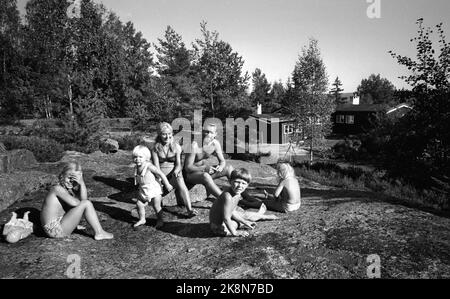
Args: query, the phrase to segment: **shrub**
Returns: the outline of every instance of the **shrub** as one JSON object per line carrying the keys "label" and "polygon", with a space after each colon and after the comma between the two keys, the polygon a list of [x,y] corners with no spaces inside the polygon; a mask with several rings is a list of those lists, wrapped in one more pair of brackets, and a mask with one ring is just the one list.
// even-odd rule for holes
{"label": "shrub", "polygon": [[361,141],[357,140],[353,140],[347,139],[339,142],[332,147],[333,155],[334,153],[334,158],[341,159],[350,160],[354,160],[358,159],[359,153],[359,151],[361,147]]}
{"label": "shrub", "polygon": [[34,155],[37,161],[42,162],[54,162],[58,161],[62,158],[64,150],[63,146],[54,140],[37,137],[23,136],[18,136],[6,135],[4,136],[0,136],[0,142],[4,143],[5,147],[9,150],[20,149],[26,149],[31,151]]}

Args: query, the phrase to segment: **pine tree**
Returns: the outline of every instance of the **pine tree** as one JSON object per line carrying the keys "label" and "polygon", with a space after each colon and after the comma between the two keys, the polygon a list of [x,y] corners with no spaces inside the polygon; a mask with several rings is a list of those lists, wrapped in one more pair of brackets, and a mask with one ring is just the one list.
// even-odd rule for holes
{"label": "pine tree", "polygon": [[[208,105],[206,111],[213,116],[221,118],[234,117],[242,108],[251,110],[250,106],[247,101],[238,101],[241,109],[236,110],[233,101],[247,97],[245,93],[247,88],[249,77],[247,73],[243,74],[243,69],[244,59],[236,52],[234,52],[230,44],[219,39],[219,35],[217,31],[212,32],[207,29],[205,21],[201,25],[202,39],[197,39],[193,45],[195,53],[195,68],[198,75],[198,86],[203,97]],[[240,105],[246,103],[245,107]]]}
{"label": "pine tree", "polygon": [[175,106],[177,114],[192,115],[195,109],[201,108],[204,105],[195,80],[195,74],[193,66],[193,52],[187,49],[181,37],[172,27],[168,26],[165,32],[164,39],[158,39],[159,46],[155,44],[158,62],[156,67],[160,76],[167,84],[169,88],[168,92],[168,96],[174,99],[179,99]]}
{"label": "pine tree", "polygon": [[344,104],[341,97],[341,92],[344,90],[340,88],[342,85],[341,81],[340,81],[339,77],[336,77],[336,78],[333,84],[332,83],[333,88],[331,89],[331,93],[334,99],[336,104]]}
{"label": "pine tree", "polygon": [[253,89],[250,95],[250,98],[254,107],[258,104],[262,105],[264,111],[271,112],[273,107],[271,101],[269,92],[270,94],[271,87],[266,78],[265,74],[258,68],[252,73],[252,79]]}

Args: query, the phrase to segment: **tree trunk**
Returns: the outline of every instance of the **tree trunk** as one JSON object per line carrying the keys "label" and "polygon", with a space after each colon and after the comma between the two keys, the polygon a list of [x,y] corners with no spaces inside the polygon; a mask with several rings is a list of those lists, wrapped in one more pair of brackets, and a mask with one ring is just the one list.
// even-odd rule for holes
{"label": "tree trunk", "polygon": [[211,106],[213,117],[214,119],[215,115],[214,106],[213,91],[213,86],[212,82],[213,83],[211,79],[210,90],[211,102]]}
{"label": "tree trunk", "polygon": [[311,132],[310,149],[310,159],[309,163],[311,167],[312,166],[313,158],[313,149],[314,133],[314,126],[312,121],[311,123]]}

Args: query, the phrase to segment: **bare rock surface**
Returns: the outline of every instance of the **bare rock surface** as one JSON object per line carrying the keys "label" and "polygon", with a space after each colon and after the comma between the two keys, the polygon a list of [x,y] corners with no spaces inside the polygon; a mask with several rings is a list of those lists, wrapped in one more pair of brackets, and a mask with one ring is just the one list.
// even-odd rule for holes
{"label": "bare rock surface", "polygon": [[[450,278],[450,221],[447,215],[439,215],[401,204],[392,199],[370,192],[333,188],[300,178],[303,200],[301,209],[290,214],[275,213],[280,219],[273,221],[259,222],[248,238],[225,238],[213,236],[209,229],[208,215],[211,202],[202,197],[192,205],[199,211],[198,217],[188,218],[184,216],[185,208],[168,203],[164,209],[166,222],[162,229],[155,229],[155,215],[150,207],[147,211],[148,224],[135,230],[132,225],[136,220],[131,211],[133,207],[133,168],[131,162],[131,153],[120,150],[116,153],[108,155],[99,152],[89,155],[68,151],[63,161],[78,160],[83,166],[89,195],[98,211],[103,227],[114,234],[115,239],[106,241],[96,241],[92,238],[93,232],[91,227],[62,240],[48,239],[37,229],[32,236],[15,244],[0,243],[0,278],[67,278],[71,257],[79,257],[82,278],[315,278],[368,278],[369,255],[379,255],[381,278]],[[263,189],[273,190],[276,184],[275,171],[271,166],[239,161],[229,161],[234,167],[247,167],[255,178],[250,189],[250,194],[261,194]],[[21,218],[26,210],[31,211],[30,221],[38,221],[39,213],[46,190],[42,188],[27,195],[21,200],[0,213],[0,224],[6,223],[14,210]],[[40,164],[39,170],[49,175],[57,175],[58,163]],[[224,178],[217,182],[222,186],[228,184]]]}

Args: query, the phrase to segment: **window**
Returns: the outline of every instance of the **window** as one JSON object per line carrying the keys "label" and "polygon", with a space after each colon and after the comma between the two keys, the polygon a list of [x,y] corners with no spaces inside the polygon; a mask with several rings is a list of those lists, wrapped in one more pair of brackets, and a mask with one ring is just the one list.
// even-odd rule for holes
{"label": "window", "polygon": [[290,125],[283,125],[283,131],[285,135],[288,135],[293,133],[294,131],[294,125],[292,124],[288,124]]}
{"label": "window", "polygon": [[347,115],[346,118],[346,123],[349,124],[354,124],[354,115]]}
{"label": "window", "polygon": [[345,115],[337,115],[336,118],[336,123],[345,123]]}

